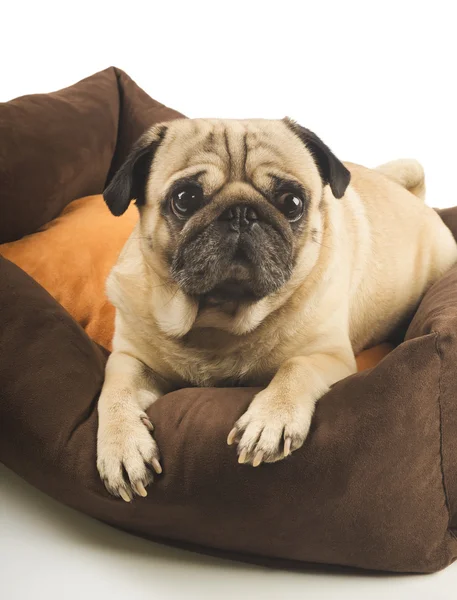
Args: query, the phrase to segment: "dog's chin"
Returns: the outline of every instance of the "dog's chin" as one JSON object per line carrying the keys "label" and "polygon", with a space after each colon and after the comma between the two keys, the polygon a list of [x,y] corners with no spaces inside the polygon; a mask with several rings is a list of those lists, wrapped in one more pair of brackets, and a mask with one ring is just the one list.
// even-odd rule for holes
{"label": "dog's chin", "polygon": [[228,307],[233,308],[241,304],[246,304],[256,302],[262,298],[252,288],[247,281],[230,278],[218,284],[211,290],[198,296],[200,308],[213,307]]}
{"label": "dog's chin", "polygon": [[235,260],[231,264],[227,265],[224,272],[203,274],[199,277],[184,277],[180,287],[183,292],[198,302],[200,311],[217,308],[226,313],[233,313],[241,306],[248,306],[258,302],[278,290],[286,281],[288,277],[267,277],[261,268],[257,268],[247,260]]}
{"label": "dog's chin", "polygon": [[199,304],[200,310],[207,308],[219,307],[225,310],[232,311],[241,304],[249,304],[260,300],[263,295],[259,290],[255,284],[255,273],[252,266],[246,262],[242,261],[235,261],[227,270],[224,277],[220,280],[215,282],[211,289],[193,290],[193,295]]}

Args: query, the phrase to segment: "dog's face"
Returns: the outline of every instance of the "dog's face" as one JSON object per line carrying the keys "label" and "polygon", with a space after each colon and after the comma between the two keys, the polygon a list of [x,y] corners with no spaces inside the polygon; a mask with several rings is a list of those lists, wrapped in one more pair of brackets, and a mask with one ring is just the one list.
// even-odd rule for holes
{"label": "dog's face", "polygon": [[180,120],[154,127],[143,136],[103,194],[113,214],[123,214],[131,200],[135,199],[140,211],[141,235],[144,251],[164,275],[172,278],[187,296],[197,301],[202,309],[209,306],[248,306],[259,302],[291,284],[294,272],[316,259],[323,233],[324,189],[329,186],[335,197],[342,197],[349,182],[349,172],[316,135],[288,120],[278,121]]}

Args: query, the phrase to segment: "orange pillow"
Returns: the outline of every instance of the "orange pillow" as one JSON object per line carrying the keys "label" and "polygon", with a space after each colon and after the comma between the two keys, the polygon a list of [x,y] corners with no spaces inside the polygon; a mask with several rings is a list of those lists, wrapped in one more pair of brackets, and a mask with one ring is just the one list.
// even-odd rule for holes
{"label": "orange pillow", "polygon": [[361,352],[356,358],[358,372],[360,372],[373,367],[377,365],[382,359],[394,349],[393,345],[389,343],[383,343],[376,346]]}
{"label": "orange pillow", "polygon": [[[50,222],[40,231],[13,242],[0,245],[0,253],[25,271],[43,286],[72,316],[86,331],[89,336],[110,351],[114,329],[114,308],[105,296],[105,281],[121,250],[138,219],[137,209],[132,205],[121,218],[112,216],[100,195],[84,197],[69,204],[58,218]],[[359,372],[374,366],[393,349],[389,344],[382,344],[363,352],[356,358]]]}
{"label": "orange pillow", "polygon": [[138,217],[137,209],[132,205],[122,217],[114,217],[107,208],[101,195],[94,195],[74,201],[67,206],[59,217],[49,223],[36,233],[27,236],[17,241],[0,245],[0,254],[20,267],[45,288],[73,317],[86,331],[89,336],[104,347],[110,350],[114,328],[114,308],[107,299],[105,293],[105,281],[121,250],[137,221]]}

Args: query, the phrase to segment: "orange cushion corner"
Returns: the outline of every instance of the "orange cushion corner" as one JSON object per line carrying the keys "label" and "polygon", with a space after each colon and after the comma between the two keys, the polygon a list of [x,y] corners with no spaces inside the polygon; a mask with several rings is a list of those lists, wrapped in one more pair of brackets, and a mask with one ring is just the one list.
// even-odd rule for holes
{"label": "orange cushion corner", "polygon": [[49,223],[39,231],[16,241],[0,245],[0,254],[21,268],[46,289],[72,316],[86,331],[93,340],[110,351],[114,329],[114,308],[108,300],[105,293],[105,284],[107,277],[138,219],[138,213],[133,205],[120,217],[114,217],[105,205],[102,195],[94,195],[75,200],[66,207],[59,217]]}
{"label": "orange cushion corner", "polygon": [[389,343],[383,343],[363,351],[356,358],[357,368],[358,372],[360,372],[376,366],[378,363],[394,349],[393,345]]}

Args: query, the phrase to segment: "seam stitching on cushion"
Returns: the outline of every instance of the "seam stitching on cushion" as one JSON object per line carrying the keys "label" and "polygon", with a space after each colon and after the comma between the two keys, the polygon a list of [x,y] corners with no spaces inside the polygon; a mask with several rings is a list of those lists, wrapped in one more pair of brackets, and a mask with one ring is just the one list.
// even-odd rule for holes
{"label": "seam stitching on cushion", "polygon": [[438,386],[438,400],[440,428],[440,466],[442,478],[442,483],[446,506],[448,514],[448,522],[447,529],[455,539],[457,536],[450,526],[451,520],[451,512],[447,489],[444,466],[443,449],[443,429],[442,408],[442,404],[441,400],[442,396],[442,379],[443,357],[440,349],[439,342],[440,335],[439,332],[433,331],[435,339],[435,349],[440,362]]}
{"label": "seam stitching on cushion", "polygon": [[99,394],[96,394],[94,398],[91,401],[89,406],[75,422],[69,433],[66,443],[70,443],[75,433],[84,423],[88,421],[94,412],[98,407]]}
{"label": "seam stitching on cushion", "polygon": [[121,120],[123,112],[124,106],[124,101],[122,85],[120,79],[120,74],[117,68],[113,67],[114,72],[116,79],[116,84],[118,93],[119,103],[118,122],[117,124],[116,139],[111,162],[107,175],[104,186],[105,189],[108,183],[114,175],[113,168],[114,161],[117,156],[118,146],[119,148],[120,134]]}

